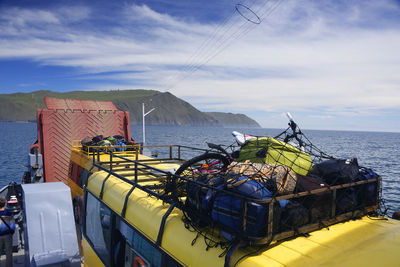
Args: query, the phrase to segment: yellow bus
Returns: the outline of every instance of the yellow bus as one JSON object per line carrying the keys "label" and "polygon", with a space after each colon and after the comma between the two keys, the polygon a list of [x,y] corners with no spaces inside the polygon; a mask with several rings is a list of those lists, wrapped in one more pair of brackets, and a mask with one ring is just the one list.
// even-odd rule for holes
{"label": "yellow bus", "polygon": [[[328,227],[321,226],[319,230],[312,231],[308,234],[274,241],[267,245],[238,247],[234,250],[224,247],[210,245],[209,240],[192,229],[185,223],[183,211],[172,199],[163,198],[161,193],[181,161],[171,158],[165,161],[149,158],[138,153],[134,155],[127,152],[115,153],[99,153],[89,156],[81,151],[76,150],[89,160],[84,165],[88,172],[88,179],[83,182],[84,193],[82,218],[83,236],[84,266],[263,266],[398,266],[400,256],[397,252],[400,244],[400,223],[393,219],[364,216],[360,219],[336,223]],[[207,233],[215,240],[224,240],[216,229],[204,229],[203,233]]]}

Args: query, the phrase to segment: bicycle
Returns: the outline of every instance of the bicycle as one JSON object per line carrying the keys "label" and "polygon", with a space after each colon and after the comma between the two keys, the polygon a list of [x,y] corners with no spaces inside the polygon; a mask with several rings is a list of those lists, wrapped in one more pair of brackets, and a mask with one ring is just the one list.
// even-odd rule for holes
{"label": "bicycle", "polygon": [[[188,160],[181,165],[175,173],[175,175],[182,176],[192,176],[218,172],[225,171],[229,165],[235,158],[231,155],[234,153],[230,153],[220,145],[218,145],[211,143],[206,143],[211,150],[205,153]],[[227,147],[233,147],[233,144]]]}
{"label": "bicycle", "polygon": [[[195,176],[226,171],[228,167],[239,155],[239,150],[233,151],[235,147],[242,147],[247,141],[259,137],[252,135],[248,135],[233,131],[232,134],[235,138],[235,142],[224,149],[221,145],[217,145],[212,143],[206,143],[211,150],[206,152],[187,161],[182,164],[175,173],[175,175],[182,176],[189,176],[194,178]],[[305,143],[302,139],[303,133],[293,119],[290,113],[286,113],[289,120],[289,127],[281,133],[274,137],[276,139],[280,138],[286,143],[295,140],[298,142],[298,147],[304,152]],[[265,149],[261,149],[258,157],[263,157],[265,154]],[[232,149],[233,153],[229,153],[227,149]],[[291,129],[291,133],[287,132]]]}

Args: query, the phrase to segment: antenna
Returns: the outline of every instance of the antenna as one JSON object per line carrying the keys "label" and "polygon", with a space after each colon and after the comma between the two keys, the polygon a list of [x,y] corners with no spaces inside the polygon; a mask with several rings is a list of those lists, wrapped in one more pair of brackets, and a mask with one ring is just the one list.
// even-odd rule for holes
{"label": "antenna", "polygon": [[149,114],[150,113],[156,109],[154,108],[153,108],[147,112],[145,112],[145,103],[142,103],[142,110],[143,118],[142,122],[143,122],[142,128],[143,134],[142,139],[143,137],[143,147],[145,144],[145,116]]}

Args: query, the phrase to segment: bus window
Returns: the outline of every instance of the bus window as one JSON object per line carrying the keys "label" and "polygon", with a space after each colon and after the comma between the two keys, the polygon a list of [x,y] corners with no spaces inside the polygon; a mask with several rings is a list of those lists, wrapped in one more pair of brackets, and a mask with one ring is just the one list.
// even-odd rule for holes
{"label": "bus window", "polygon": [[137,266],[150,267],[157,267],[161,266],[162,256],[161,251],[152,245],[152,243],[147,240],[143,237],[136,231],[118,218],[117,219],[116,227],[125,241],[125,247],[124,254],[125,258],[124,265],[126,267],[133,267]]}
{"label": "bus window", "polygon": [[112,211],[104,204],[88,191],[86,191],[86,201],[84,227],[84,234],[90,245],[106,266],[145,267],[177,267],[181,265],[143,236],[139,232],[129,225],[120,217]]}
{"label": "bus window", "polygon": [[148,267],[153,266],[155,265],[150,265],[150,263],[142,256],[136,251],[130,247],[131,246],[127,243],[126,242],[125,253],[126,253],[125,258],[125,262],[124,266],[127,267]]}
{"label": "bus window", "polygon": [[110,251],[111,232],[112,224],[111,215],[111,210],[98,200],[89,192],[87,195],[86,207],[85,228],[85,234],[87,238],[95,252],[99,255],[100,259],[106,264],[104,265],[109,265]]}

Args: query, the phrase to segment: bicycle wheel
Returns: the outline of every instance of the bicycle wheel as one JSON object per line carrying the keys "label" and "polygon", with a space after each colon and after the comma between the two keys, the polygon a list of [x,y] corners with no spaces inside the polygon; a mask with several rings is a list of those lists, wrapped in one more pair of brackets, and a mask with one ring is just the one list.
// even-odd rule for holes
{"label": "bicycle wheel", "polygon": [[[174,174],[195,181],[201,176],[207,174],[211,174],[226,170],[230,163],[229,159],[225,156],[221,154],[215,153],[205,153],[189,160],[183,163],[180,167]],[[188,181],[183,179],[178,179],[176,186],[176,193],[178,197],[186,196],[186,192],[185,188]]]}
{"label": "bicycle wheel", "polygon": [[225,156],[221,154],[215,153],[207,153],[200,155],[189,160],[183,163],[180,167],[175,173],[177,175],[187,177],[192,177],[193,179],[197,176],[210,173],[214,173],[226,170],[227,167],[230,163],[229,159]]}

